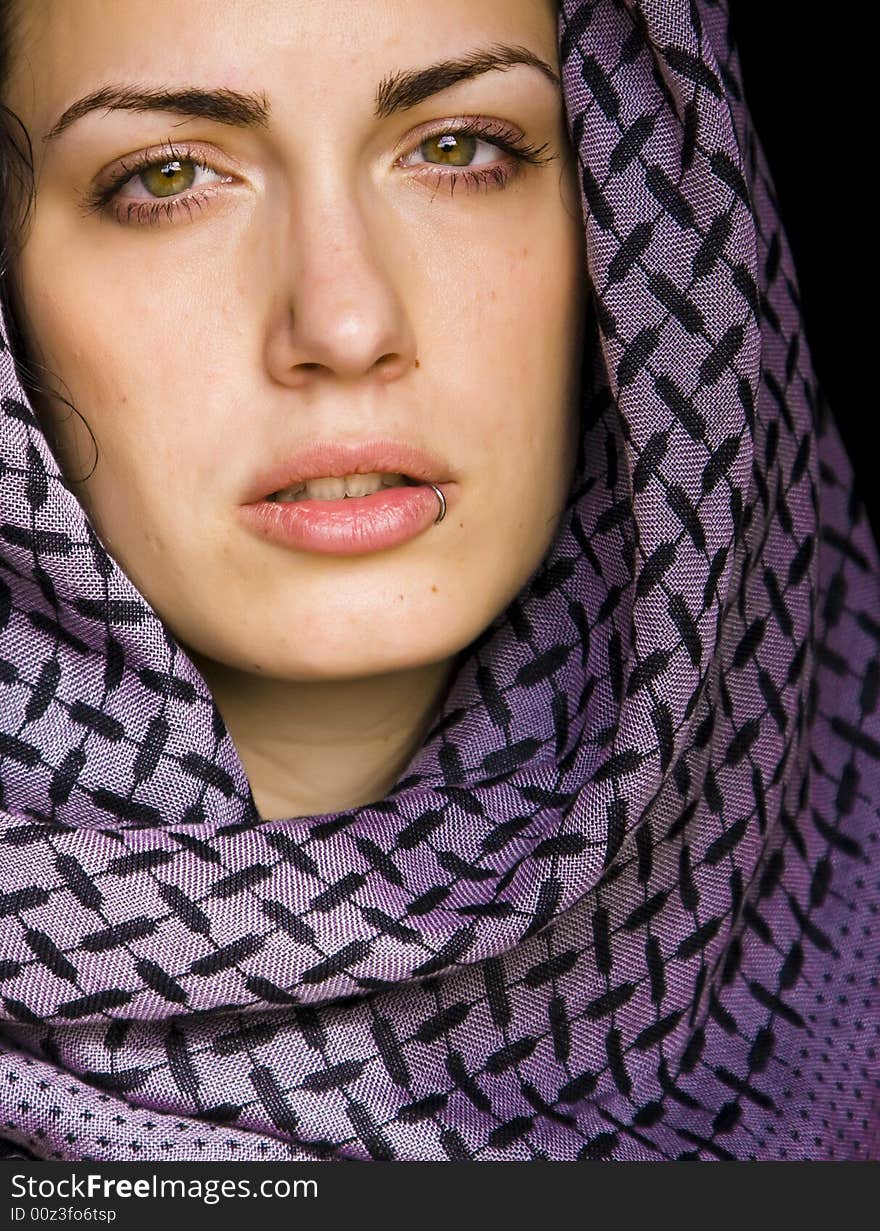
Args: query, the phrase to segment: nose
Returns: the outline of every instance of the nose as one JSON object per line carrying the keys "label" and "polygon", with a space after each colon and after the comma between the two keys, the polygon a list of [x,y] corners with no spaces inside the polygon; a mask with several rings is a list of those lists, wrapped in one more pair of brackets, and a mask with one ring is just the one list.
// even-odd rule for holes
{"label": "nose", "polygon": [[395,246],[389,223],[377,210],[369,214],[354,196],[329,208],[326,200],[313,199],[309,207],[302,201],[284,236],[290,258],[278,272],[275,306],[267,341],[267,365],[274,380],[297,388],[331,377],[352,381],[366,377],[385,383],[401,375],[416,363],[416,338],[404,298],[405,259]]}

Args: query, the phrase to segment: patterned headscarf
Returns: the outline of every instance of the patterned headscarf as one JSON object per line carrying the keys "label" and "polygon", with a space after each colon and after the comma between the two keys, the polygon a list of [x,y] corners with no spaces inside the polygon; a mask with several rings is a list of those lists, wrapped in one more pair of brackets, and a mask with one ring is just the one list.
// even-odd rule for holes
{"label": "patterned headscarf", "polygon": [[9,1151],[51,1160],[880,1158],[877,1040],[880,599],[876,551],[803,340],[797,284],[763,155],[750,126],[724,5],[717,0],[565,0],[558,30],[565,105],[581,186],[593,327],[586,332],[580,458],[567,505],[547,557],[504,613],[467,650],[429,737],[383,800],[339,814],[261,821],[243,768],[202,675],[100,542],[50,453],[5,346],[0,358],[0,919],[0,1131]]}

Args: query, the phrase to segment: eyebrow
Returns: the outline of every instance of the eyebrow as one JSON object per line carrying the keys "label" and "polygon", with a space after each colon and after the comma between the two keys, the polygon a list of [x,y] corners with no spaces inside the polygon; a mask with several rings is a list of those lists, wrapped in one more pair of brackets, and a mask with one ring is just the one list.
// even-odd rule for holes
{"label": "eyebrow", "polygon": [[44,143],[56,138],[74,123],[93,111],[127,110],[140,112],[155,111],[172,112],[191,117],[200,117],[239,127],[265,127],[269,118],[269,103],[264,94],[245,94],[229,89],[208,90],[192,87],[179,89],[145,88],[137,86],[107,85],[81,98],[68,107],[43,138]]}
{"label": "eyebrow", "polygon": [[[267,127],[271,107],[265,93],[248,94],[225,88],[211,90],[195,87],[172,89],[110,84],[79,99],[66,109],[43,137],[44,143],[55,139],[75,122],[94,111],[126,110],[139,112],[154,111],[170,112],[192,118],[200,117],[237,127]],[[504,70],[517,65],[526,65],[538,70],[559,87],[559,78],[551,66],[525,47],[495,43],[486,49],[478,48],[460,57],[444,60],[420,69],[397,72],[383,79],[376,90],[374,118],[382,119],[415,106],[426,99],[461,82],[494,70]]]}
{"label": "eyebrow", "polygon": [[377,88],[375,104],[375,118],[380,119],[415,106],[421,101],[462,81],[473,78],[492,70],[507,69],[515,65],[526,65],[539,70],[559,88],[561,82],[551,66],[525,47],[502,44],[495,44],[485,49],[476,49],[461,57],[439,62],[422,69],[399,72],[384,79]]}

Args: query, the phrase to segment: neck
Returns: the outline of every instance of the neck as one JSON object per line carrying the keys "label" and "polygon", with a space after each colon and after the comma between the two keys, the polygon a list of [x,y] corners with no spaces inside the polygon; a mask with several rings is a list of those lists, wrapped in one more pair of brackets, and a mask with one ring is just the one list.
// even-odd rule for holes
{"label": "neck", "polygon": [[344,811],[380,800],[386,795],[423,742],[440,709],[452,676],[455,659],[379,676],[334,681],[290,681],[257,677],[187,651],[209,685],[247,775],[258,811],[265,821]]}

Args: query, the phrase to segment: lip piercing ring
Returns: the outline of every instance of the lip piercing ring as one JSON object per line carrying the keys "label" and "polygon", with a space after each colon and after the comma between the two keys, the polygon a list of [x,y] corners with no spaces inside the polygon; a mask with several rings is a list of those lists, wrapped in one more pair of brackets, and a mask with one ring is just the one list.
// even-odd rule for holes
{"label": "lip piercing ring", "polygon": [[434,524],[441,522],[445,516],[447,507],[445,496],[439,487],[436,484],[430,483],[428,485],[432,487],[438,499],[440,510]]}

